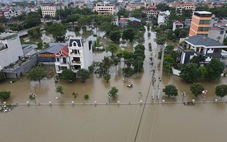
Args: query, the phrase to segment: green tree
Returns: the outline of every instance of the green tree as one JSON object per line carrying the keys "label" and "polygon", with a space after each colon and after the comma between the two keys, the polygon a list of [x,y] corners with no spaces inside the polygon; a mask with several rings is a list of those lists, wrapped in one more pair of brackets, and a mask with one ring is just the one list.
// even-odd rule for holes
{"label": "green tree", "polygon": [[0,91],[0,100],[4,101],[10,97],[11,92],[9,91]]}
{"label": "green tree", "polygon": [[165,93],[168,97],[173,96],[177,96],[178,95],[178,91],[176,87],[173,85],[169,85],[165,86],[165,88],[163,89],[163,93],[164,91]]}
{"label": "green tree", "polygon": [[56,88],[56,92],[61,93],[59,94],[64,94],[63,87],[61,85],[57,85]]}
{"label": "green tree", "polygon": [[227,45],[227,38],[225,38],[223,42],[224,45]]}
{"label": "green tree", "polygon": [[117,97],[118,89],[116,87],[112,87],[110,91],[108,93],[109,96],[113,98],[116,98]]}
{"label": "green tree", "polygon": [[28,71],[27,78],[33,81],[39,81],[40,84],[41,80],[47,76],[47,72],[41,67],[39,66],[35,66],[37,67],[33,67],[29,72]]}
{"label": "green tree", "polygon": [[193,83],[190,87],[190,89],[193,95],[194,93],[195,96],[196,97],[202,94],[202,92],[204,89],[204,88],[201,83]]}
{"label": "green tree", "polygon": [[52,34],[53,34],[54,38],[56,38],[56,39],[60,37],[65,36],[63,35],[67,32],[66,31],[63,25],[55,23],[53,24],[48,27],[47,26],[47,31]]}
{"label": "green tree", "polygon": [[166,40],[166,37],[162,36],[157,36],[156,41],[157,44],[160,45],[164,45]]}
{"label": "green tree", "polygon": [[106,49],[106,51],[110,51],[111,52],[111,56],[114,57],[114,54],[118,51],[119,47],[115,44],[109,44]]}
{"label": "green tree", "polygon": [[82,82],[85,83],[86,80],[90,78],[90,72],[88,70],[84,69],[80,69],[77,73],[77,76],[79,76]]}
{"label": "green tree", "polygon": [[201,78],[204,78],[206,76],[207,72],[206,68],[204,66],[200,66],[198,69],[199,73]]}
{"label": "green tree", "polygon": [[164,59],[163,66],[164,70],[168,72],[169,73],[171,73],[171,68],[174,64],[175,62],[173,57],[169,54],[165,56]]}
{"label": "green tree", "polygon": [[125,9],[120,9],[117,14],[120,18],[122,16],[125,17],[129,17],[129,11],[128,11]]}
{"label": "green tree", "polygon": [[170,10],[171,9],[167,4],[161,3],[157,5],[156,4],[157,9],[161,10],[162,11]]}
{"label": "green tree", "polygon": [[108,83],[111,77],[110,74],[106,74],[105,76],[104,74],[104,81],[105,79]]}
{"label": "green tree", "polygon": [[131,43],[134,39],[135,33],[134,35],[134,30],[130,28],[131,29],[127,29],[123,31],[123,33],[122,38],[128,40],[130,40]]}
{"label": "green tree", "polygon": [[227,95],[227,85],[226,84],[223,84],[216,86],[215,91],[216,96],[223,97]]}
{"label": "green tree", "polygon": [[114,31],[110,32],[110,38],[113,42],[118,43],[121,37],[121,33],[118,29],[117,31]]}
{"label": "green tree", "polygon": [[180,76],[183,80],[187,82],[192,83],[196,81],[200,75],[198,70],[197,68],[197,64],[193,63],[187,63],[186,66],[183,67],[181,71]]}
{"label": "green tree", "polygon": [[89,99],[89,95],[87,94],[85,94],[84,97],[85,100],[88,100]]}
{"label": "green tree", "polygon": [[70,82],[71,81],[73,81],[74,77],[74,72],[73,71],[69,69],[65,69],[64,71],[63,69],[61,76],[62,74],[62,79],[67,80]]}
{"label": "green tree", "polygon": [[5,30],[4,26],[1,24],[0,25],[0,33],[3,33]]}
{"label": "green tree", "polygon": [[38,42],[37,44],[37,48],[40,49],[44,46],[43,45],[42,42]]}
{"label": "green tree", "polygon": [[205,65],[205,67],[207,71],[206,78],[210,80],[214,80],[219,77],[220,77],[220,76],[223,72],[225,67],[224,63],[219,60],[220,59],[213,58],[209,63]]}
{"label": "green tree", "polygon": [[32,12],[28,13],[28,14],[25,19],[24,24],[25,28],[30,28],[36,26],[37,26],[41,23],[40,16],[38,12]]}
{"label": "green tree", "polygon": [[40,29],[39,27],[34,27],[28,30],[28,34],[30,38],[35,39],[40,38],[41,34]]}

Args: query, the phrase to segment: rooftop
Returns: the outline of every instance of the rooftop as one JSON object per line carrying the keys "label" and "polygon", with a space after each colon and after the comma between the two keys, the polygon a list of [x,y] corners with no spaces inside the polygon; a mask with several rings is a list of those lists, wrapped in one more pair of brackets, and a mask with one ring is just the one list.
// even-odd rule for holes
{"label": "rooftop", "polygon": [[194,45],[198,45],[211,46],[225,46],[217,41],[215,41],[215,40],[205,36],[201,35],[195,35],[197,36],[193,36],[189,37],[186,39],[185,40],[190,43]]}
{"label": "rooftop", "polygon": [[5,40],[17,37],[17,34],[15,33],[1,33],[0,36],[0,40]]}
{"label": "rooftop", "polygon": [[195,13],[202,14],[213,14],[211,12],[205,11],[195,11]]}
{"label": "rooftop", "polygon": [[67,43],[51,43],[49,47],[46,49],[41,51],[40,53],[45,53],[46,52],[55,54],[59,52],[63,47],[67,45]]}

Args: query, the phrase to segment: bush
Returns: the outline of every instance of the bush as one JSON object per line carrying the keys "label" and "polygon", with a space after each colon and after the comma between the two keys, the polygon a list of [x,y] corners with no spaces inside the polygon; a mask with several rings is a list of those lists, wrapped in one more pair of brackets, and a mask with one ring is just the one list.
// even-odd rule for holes
{"label": "bush", "polygon": [[4,100],[3,101],[9,98],[11,93],[10,91],[0,91],[0,100]]}
{"label": "bush", "polygon": [[89,99],[89,95],[87,94],[85,94],[84,97],[85,100],[88,100]]}

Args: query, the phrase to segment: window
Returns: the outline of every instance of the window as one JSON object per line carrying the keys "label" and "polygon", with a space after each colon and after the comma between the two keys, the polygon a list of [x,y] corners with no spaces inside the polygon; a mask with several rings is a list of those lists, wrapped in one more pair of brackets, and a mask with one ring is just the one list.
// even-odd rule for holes
{"label": "window", "polygon": [[198,31],[208,31],[209,29],[209,27],[200,27],[199,26]]}
{"label": "window", "polygon": [[210,20],[200,20],[200,23],[198,24],[210,24]]}

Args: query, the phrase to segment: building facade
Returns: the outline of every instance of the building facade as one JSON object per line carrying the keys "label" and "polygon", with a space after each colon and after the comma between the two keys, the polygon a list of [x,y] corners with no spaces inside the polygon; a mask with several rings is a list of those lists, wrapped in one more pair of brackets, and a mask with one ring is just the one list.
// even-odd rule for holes
{"label": "building facade", "polygon": [[114,5],[106,4],[100,2],[96,4],[94,8],[94,12],[95,11],[100,14],[112,14],[112,16],[115,12],[115,6]]}
{"label": "building facade", "polygon": [[66,7],[64,5],[60,4],[45,4],[41,6],[42,15],[44,18],[47,14],[48,15],[52,17],[55,17],[57,9],[58,10],[63,9]]}
{"label": "building facade", "polygon": [[203,11],[195,11],[193,14],[190,27],[189,36],[202,35],[208,35],[208,33],[212,17],[212,13],[211,12]]}
{"label": "building facade", "polygon": [[146,13],[147,17],[147,18],[151,18],[153,15],[153,17],[157,17],[160,11],[161,10],[157,10],[156,8],[148,8],[142,11],[145,13]]}
{"label": "building facade", "polygon": [[88,69],[88,67],[92,65],[93,61],[92,48],[92,42],[87,40],[84,43],[81,37],[71,37],[68,42],[68,45],[64,47],[63,47],[61,51],[55,54],[56,60],[55,64],[56,72],[59,74],[61,74],[64,69],[69,69],[73,71],[75,74],[80,69]]}

